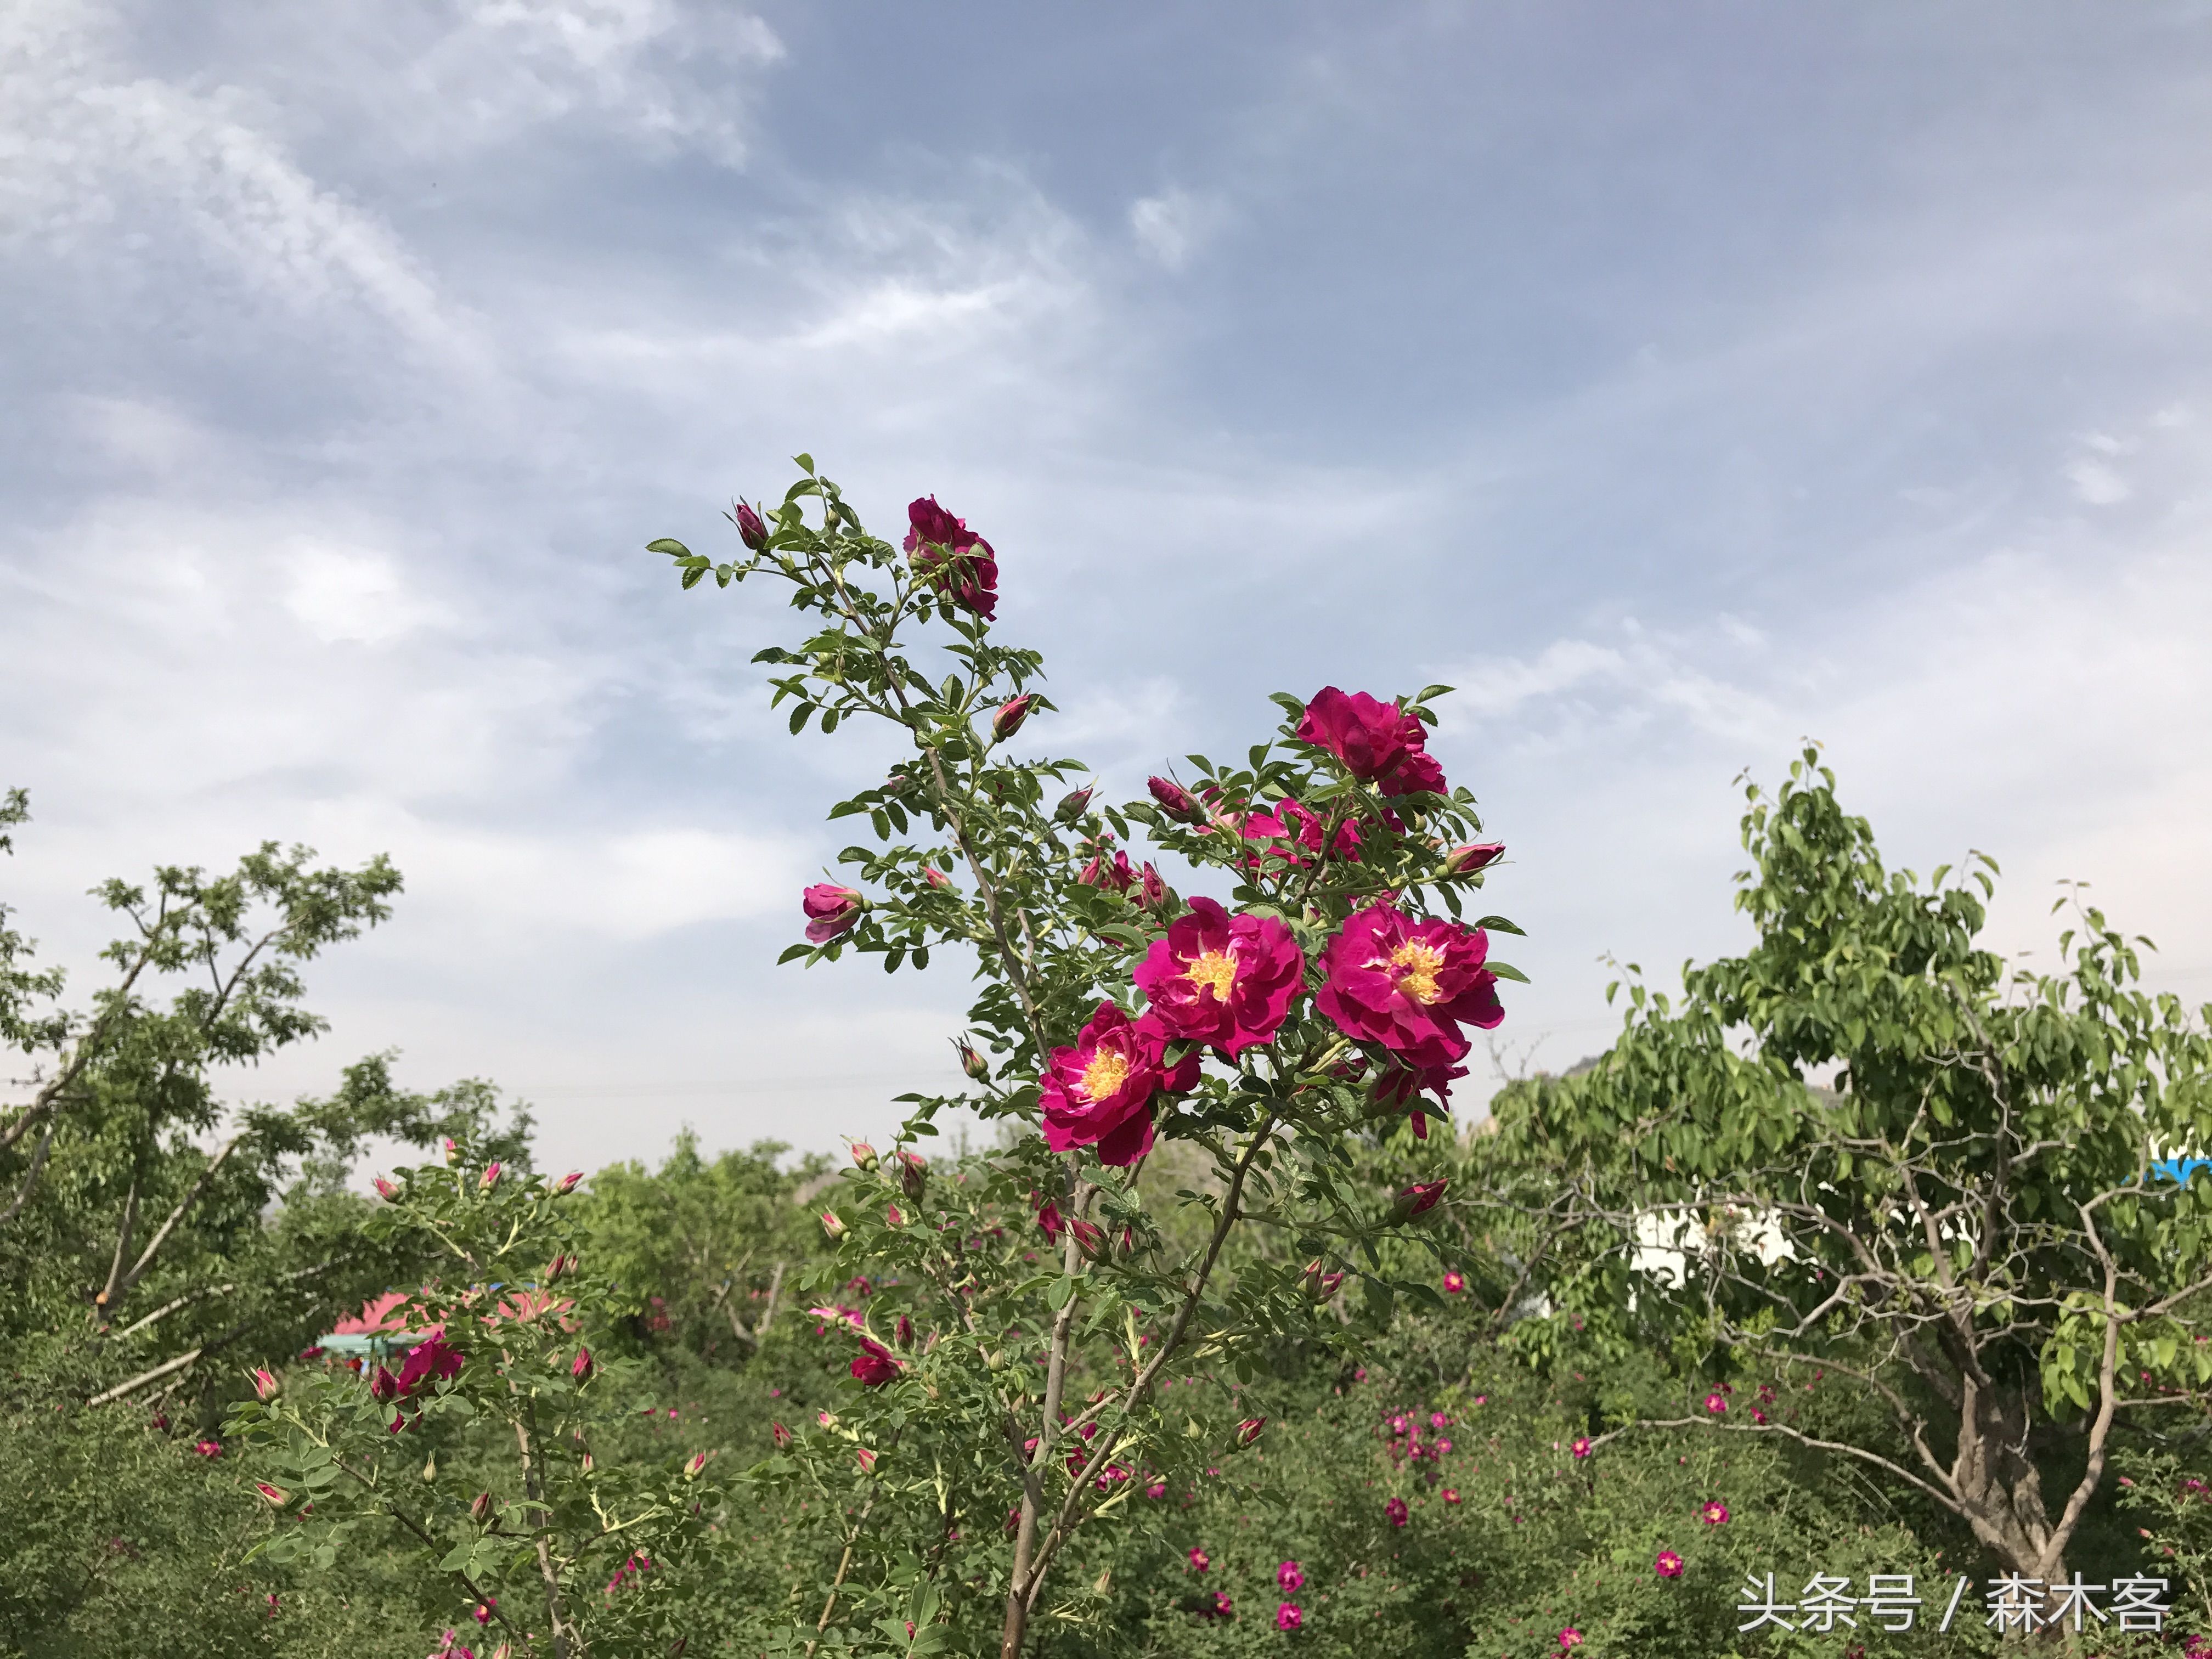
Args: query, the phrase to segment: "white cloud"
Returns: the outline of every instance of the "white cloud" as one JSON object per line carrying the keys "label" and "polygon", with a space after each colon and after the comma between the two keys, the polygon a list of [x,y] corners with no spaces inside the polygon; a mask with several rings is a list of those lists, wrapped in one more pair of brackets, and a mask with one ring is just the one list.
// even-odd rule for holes
{"label": "white cloud", "polygon": [[2131,487],[2116,470],[2104,462],[2085,458],[2072,461],[2064,471],[2078,497],[2091,505],[2113,505],[2128,500],[2133,492]]}
{"label": "white cloud", "polygon": [[1181,270],[1224,222],[1224,214],[1219,201],[1173,186],[1158,194],[1137,199],[1129,209],[1129,227],[1141,250],[1170,270]]}

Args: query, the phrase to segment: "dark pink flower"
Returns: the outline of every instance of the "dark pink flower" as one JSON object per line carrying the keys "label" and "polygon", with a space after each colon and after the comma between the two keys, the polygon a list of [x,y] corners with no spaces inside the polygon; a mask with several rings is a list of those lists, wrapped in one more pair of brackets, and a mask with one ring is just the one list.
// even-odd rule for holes
{"label": "dark pink flower", "polygon": [[1041,1089],[1044,1138],[1054,1151],[1096,1145],[1102,1164],[1128,1165],[1150,1150],[1153,1136],[1152,1099],[1164,1088],[1180,1092],[1195,1085],[1198,1062],[1194,1054],[1169,1073],[1164,1058],[1165,1036],[1152,1016],[1133,1023],[1115,1003],[1103,1000],[1073,1046],[1054,1051]]}
{"label": "dark pink flower", "polygon": [[769,538],[769,532],[760,514],[751,506],[740,500],[733,504],[729,515],[738,528],[743,544],[750,550],[757,552],[765,550]]}
{"label": "dark pink flower", "polygon": [[487,1601],[476,1604],[472,1611],[475,1620],[481,1626],[487,1625],[492,1616],[492,1609],[497,1606],[497,1598],[492,1595]]}
{"label": "dark pink flower", "polygon": [[1587,1459],[1592,1455],[1593,1448],[1591,1441],[1586,1436],[1574,1439],[1570,1447],[1571,1455],[1578,1460]]}
{"label": "dark pink flower", "polygon": [[1708,1394],[1704,1401],[1705,1409],[1711,1414],[1717,1416],[1725,1414],[1729,1408],[1728,1401],[1723,1394],[1716,1391]]}
{"label": "dark pink flower", "polygon": [[1671,1578],[1681,1576],[1684,1570],[1684,1559],[1675,1552],[1667,1550],[1661,1553],[1656,1559],[1654,1570],[1657,1576]]}
{"label": "dark pink flower", "polygon": [[1583,1633],[1574,1627],[1566,1627],[1559,1632],[1558,1639],[1559,1647],[1564,1650],[1582,1645],[1584,1640]]}
{"label": "dark pink flower", "polygon": [[1200,1573],[1207,1571],[1211,1564],[1210,1558],[1203,1547],[1193,1547],[1188,1553],[1188,1561],[1193,1570]]}
{"label": "dark pink flower", "polygon": [[274,1397],[280,1392],[281,1384],[276,1377],[265,1368],[257,1367],[252,1375],[258,1397],[264,1402]]}
{"label": "dark pink flower", "polygon": [[1288,1632],[1298,1630],[1301,1626],[1303,1615],[1300,1608],[1294,1604],[1285,1601],[1279,1604],[1276,1614],[1275,1622],[1279,1630]]}
{"label": "dark pink flower", "polygon": [[1380,1043],[1415,1067],[1449,1067],[1464,1056],[1472,1044],[1461,1028],[1463,1022],[1486,1030],[1501,1023],[1504,1012],[1495,991],[1496,977],[1483,967],[1488,942],[1483,931],[1438,920],[1418,921],[1387,904],[1356,913],[1331,940],[1322,958],[1327,978],[1316,1000],[1318,1007],[1353,1039]]}
{"label": "dark pink flower", "polygon": [[779,1421],[771,1423],[772,1443],[780,1449],[789,1446],[793,1443],[794,1437],[792,1431]]}
{"label": "dark pink flower", "polygon": [[[1056,1243],[1066,1224],[1054,1201],[1048,1200],[1037,1207],[1036,1214],[1038,1222],[1048,1242]],[[1034,1203],[1036,1195],[1033,1191],[1030,1196]]]}
{"label": "dark pink flower", "polygon": [[194,1450],[204,1458],[218,1458],[222,1455],[223,1448],[220,1441],[211,1438],[204,1438],[196,1443]]}
{"label": "dark pink flower", "polygon": [[1322,747],[1336,756],[1362,781],[1374,782],[1388,794],[1402,794],[1419,790],[1441,792],[1446,785],[1440,767],[1425,751],[1425,729],[1417,718],[1364,693],[1346,694],[1335,687],[1325,687],[1309,702],[1296,735],[1302,740]]}
{"label": "dark pink flower", "polygon": [[1265,1415],[1241,1419],[1237,1431],[1236,1443],[1239,1449],[1249,1449],[1260,1438],[1269,1419]]}
{"label": "dark pink flower", "polygon": [[1439,1201],[1449,1182],[1449,1178],[1441,1178],[1434,1182],[1418,1183],[1403,1190],[1394,1201],[1389,1214],[1391,1224],[1398,1224],[1427,1212]]}
{"label": "dark pink flower", "polygon": [[1455,1270],[1446,1272],[1442,1281],[1443,1288],[1447,1294],[1460,1294],[1466,1288],[1463,1276]]}
{"label": "dark pink flower", "polygon": [[[1297,801],[1285,798],[1272,813],[1255,813],[1243,818],[1237,826],[1244,839],[1267,844],[1262,853],[1279,857],[1293,866],[1304,868],[1308,860],[1290,849],[1291,843],[1316,854],[1321,852],[1325,823]],[[1358,862],[1360,839],[1357,823],[1348,818],[1338,825],[1332,842],[1333,854],[1351,862]],[[1261,859],[1258,856],[1246,860],[1252,868],[1261,868]]]}
{"label": "dark pink flower", "polygon": [[396,1200],[399,1190],[393,1183],[382,1176],[373,1177],[373,1185],[380,1197],[388,1202]]}
{"label": "dark pink flower", "polygon": [[1447,1505],[1457,1506],[1462,1501],[1462,1496],[1455,1488],[1445,1487],[1440,1492],[1441,1498]]}
{"label": "dark pink flower", "polygon": [[580,1346],[572,1363],[571,1370],[572,1376],[579,1383],[586,1381],[592,1376],[595,1369],[595,1362],[588,1348]]}
{"label": "dark pink flower", "polygon": [[1067,793],[1056,805],[1054,817],[1058,823],[1071,823],[1085,813],[1095,791],[1096,784]]}
{"label": "dark pink flower", "polygon": [[562,1196],[573,1192],[582,1179],[583,1172],[578,1170],[567,1173],[552,1184],[550,1190],[554,1196]]}
{"label": "dark pink flower", "polygon": [[1711,1500],[1702,1505],[1699,1513],[1701,1520],[1709,1526],[1718,1526],[1726,1523],[1729,1518],[1730,1512],[1725,1504],[1717,1500]]}
{"label": "dark pink flower", "polygon": [[1273,917],[1228,914],[1218,902],[1202,896],[1190,900],[1190,910],[1170,924],[1165,938],[1153,941],[1133,977],[1151,1001],[1152,1015],[1170,1036],[1221,1047],[1231,1057],[1274,1036],[1303,982],[1304,957],[1285,924]]}
{"label": "dark pink flower", "polygon": [[1279,1565],[1277,1575],[1278,1586],[1285,1592],[1295,1592],[1303,1588],[1306,1581],[1300,1565],[1293,1560],[1285,1560]]}
{"label": "dark pink flower", "polygon": [[810,942],[821,945],[842,935],[856,923],[861,915],[862,896],[854,889],[829,884],[817,884],[806,888],[803,896],[803,911],[809,919],[805,934]]}
{"label": "dark pink flower", "polygon": [[1147,1498],[1157,1499],[1164,1498],[1166,1491],[1166,1485],[1164,1481],[1154,1481],[1145,1488]]}
{"label": "dark pink flower", "polygon": [[502,1164],[496,1160],[488,1164],[479,1178],[479,1190],[488,1192],[497,1184],[502,1171]]}
{"label": "dark pink flower", "polygon": [[440,1332],[433,1331],[408,1353],[398,1377],[398,1392],[403,1395],[410,1395],[419,1387],[432,1382],[448,1380],[457,1376],[462,1368],[465,1355],[446,1341]]}
{"label": "dark pink flower", "polygon": [[861,1340],[863,1352],[850,1363],[850,1374],[866,1387],[881,1387],[897,1377],[901,1363],[886,1347],[871,1339],[864,1336]]}
{"label": "dark pink flower", "polygon": [[398,1379],[391,1370],[382,1364],[379,1364],[371,1380],[370,1391],[373,1399],[380,1403],[386,1403],[397,1397],[400,1391]]}
{"label": "dark pink flower", "polygon": [[258,1494],[274,1507],[282,1508],[290,1502],[289,1493],[267,1482],[257,1480],[254,1484]]}
{"label": "dark pink flower", "polygon": [[1390,1525],[1398,1528],[1407,1526],[1409,1517],[1408,1507],[1403,1498],[1394,1497],[1388,1500],[1385,1505],[1385,1515]]}
{"label": "dark pink flower", "polygon": [[931,496],[915,500],[909,506],[910,531],[903,544],[916,573],[963,607],[989,621],[994,615],[998,568],[991,545],[944,508]]}
{"label": "dark pink flower", "polygon": [[1036,701],[1036,694],[1022,694],[1002,704],[994,715],[991,729],[994,738],[1001,741],[1010,738],[1018,732]]}

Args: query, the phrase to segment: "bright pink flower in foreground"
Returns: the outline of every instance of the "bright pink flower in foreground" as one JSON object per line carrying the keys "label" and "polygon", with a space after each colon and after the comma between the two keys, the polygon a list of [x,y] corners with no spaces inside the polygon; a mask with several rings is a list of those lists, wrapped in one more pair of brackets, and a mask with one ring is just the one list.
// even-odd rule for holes
{"label": "bright pink flower in foreground", "polygon": [[373,1185],[380,1197],[388,1202],[396,1200],[399,1190],[397,1186],[385,1177],[379,1176],[373,1178]]}
{"label": "bright pink flower in foreground", "polygon": [[1388,1500],[1385,1505],[1386,1518],[1392,1526],[1401,1528],[1407,1524],[1409,1517],[1409,1509],[1403,1498],[1394,1497]]}
{"label": "bright pink flower in foreground", "polygon": [[1179,1092],[1194,1085],[1200,1061],[1194,1054],[1170,1073],[1164,1063],[1164,1034],[1151,1017],[1133,1023],[1114,1002],[1102,1001],[1074,1046],[1054,1051],[1042,1087],[1043,1136],[1054,1152],[1095,1145],[1102,1164],[1125,1167],[1149,1152],[1153,1138],[1152,1099],[1163,1088]]}
{"label": "bright pink flower in foreground", "polygon": [[1301,1627],[1303,1617],[1301,1609],[1294,1604],[1286,1601],[1279,1604],[1275,1621],[1278,1629],[1285,1632],[1296,1631]]}
{"label": "bright pink flower in foreground", "polygon": [[1439,764],[1425,752],[1425,729],[1417,718],[1364,693],[1346,694],[1334,687],[1325,687],[1309,702],[1296,735],[1302,740],[1325,748],[1342,761],[1357,779],[1377,784],[1388,794],[1401,794],[1418,790],[1442,792],[1446,783]]}
{"label": "bright pink flower in foreground", "polygon": [[1449,1271],[1444,1274],[1442,1283],[1443,1291],[1449,1294],[1461,1293],[1466,1288],[1463,1276],[1456,1271]]}
{"label": "bright pink flower in foreground", "polygon": [[994,617],[998,568],[991,545],[943,507],[931,496],[915,500],[909,506],[910,531],[903,544],[915,571],[963,607],[989,621]]}
{"label": "bright pink flower in foreground", "polygon": [[1217,901],[1201,896],[1191,899],[1189,911],[1171,923],[1164,938],[1155,941],[1134,971],[1134,980],[1151,1001],[1151,1014],[1168,1036],[1221,1047],[1231,1057],[1274,1036],[1303,982],[1304,958],[1288,927],[1276,918],[1228,914]]}
{"label": "bright pink flower in foreground", "polygon": [[1285,1592],[1294,1592],[1303,1588],[1306,1581],[1299,1563],[1292,1560],[1285,1560],[1279,1567],[1277,1576],[1278,1586]]}
{"label": "bright pink flower in foreground", "polygon": [[1705,1524],[1714,1526],[1724,1524],[1729,1521],[1730,1513],[1726,1505],[1717,1500],[1705,1503],[1700,1509],[1700,1516]]}
{"label": "bright pink flower in foreground", "polygon": [[824,944],[848,931],[860,917],[862,896],[854,889],[829,884],[817,884],[805,888],[803,896],[803,911],[809,920],[805,933],[810,943]]}
{"label": "bright pink flower in foreground", "polygon": [[1568,1650],[1583,1644],[1584,1638],[1582,1632],[1574,1627],[1566,1627],[1560,1632],[1558,1639],[1559,1647],[1563,1650]]}
{"label": "bright pink flower in foreground", "polygon": [[1705,1408],[1709,1413],[1716,1416],[1726,1413],[1729,1408],[1727,1399],[1720,1392],[1713,1392],[1705,1396],[1704,1402]]}
{"label": "bright pink flower in foreground", "polygon": [[1654,1570],[1657,1576],[1672,1578],[1680,1577],[1684,1570],[1684,1559],[1675,1552],[1668,1550],[1661,1553],[1656,1559]]}
{"label": "bright pink flower in foreground", "polygon": [[1233,1605],[1231,1598],[1224,1591],[1217,1591],[1213,1594],[1212,1607],[1206,1616],[1224,1618],[1231,1616]]}
{"label": "bright pink flower in foreground", "polygon": [[1166,1492],[1166,1485],[1164,1481],[1155,1481],[1146,1487],[1146,1494],[1148,1498],[1157,1500],[1164,1498]]}
{"label": "bright pink flower in foreground", "polygon": [[866,1387],[880,1387],[895,1379],[898,1374],[901,1362],[879,1343],[864,1336],[861,1340],[863,1352],[850,1363],[850,1374]]}
{"label": "bright pink flower in foreground", "polygon": [[1488,941],[1481,930],[1437,920],[1418,921],[1385,904],[1355,914],[1327,946],[1322,962],[1328,976],[1316,1003],[1348,1036],[1379,1043],[1415,1066],[1447,1067],[1464,1057],[1472,1044],[1460,1026],[1495,1027],[1504,1015],[1495,989],[1496,977],[1483,967]]}

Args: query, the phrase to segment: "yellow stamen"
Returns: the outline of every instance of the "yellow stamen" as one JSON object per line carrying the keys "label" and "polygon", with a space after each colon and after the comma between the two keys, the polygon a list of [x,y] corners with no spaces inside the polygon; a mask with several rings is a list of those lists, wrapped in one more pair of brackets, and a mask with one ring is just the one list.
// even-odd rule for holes
{"label": "yellow stamen", "polygon": [[1218,1000],[1226,1003],[1236,976],[1236,966],[1233,957],[1225,952],[1201,951],[1186,968],[1185,977],[1198,986],[1212,988]]}
{"label": "yellow stamen", "polygon": [[1444,952],[1423,940],[1408,939],[1392,953],[1389,964],[1397,971],[1395,977],[1395,988],[1411,1000],[1425,1006],[1438,1000],[1442,994],[1436,977],[1444,963]]}
{"label": "yellow stamen", "polygon": [[1114,1094],[1122,1085],[1130,1071],[1130,1062],[1125,1055],[1113,1050],[1101,1049],[1094,1052],[1094,1056],[1082,1074],[1081,1087],[1087,1098],[1094,1103]]}

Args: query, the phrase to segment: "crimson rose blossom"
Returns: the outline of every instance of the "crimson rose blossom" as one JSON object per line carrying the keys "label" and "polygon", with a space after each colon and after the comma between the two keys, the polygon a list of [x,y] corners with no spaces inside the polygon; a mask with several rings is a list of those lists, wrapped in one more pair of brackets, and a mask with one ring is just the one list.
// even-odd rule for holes
{"label": "crimson rose blossom", "polygon": [[[1238,827],[1244,839],[1262,842],[1293,842],[1313,853],[1321,853],[1325,823],[1295,799],[1285,798],[1273,813],[1255,813],[1243,818]],[[1349,862],[1358,862],[1360,838],[1357,823],[1348,819],[1337,826],[1330,851]],[[1270,846],[1262,851],[1281,858],[1290,866],[1303,869],[1308,861],[1284,847]],[[1246,861],[1252,868],[1260,868],[1261,859],[1256,856]]]}
{"label": "crimson rose blossom", "polygon": [[1165,938],[1155,941],[1134,973],[1135,981],[1150,1000],[1152,1017],[1169,1036],[1218,1046],[1231,1057],[1273,1036],[1303,982],[1304,957],[1288,928],[1277,918],[1229,914],[1211,897],[1190,899],[1190,910],[1170,924]]}
{"label": "crimson rose blossom", "polygon": [[998,568],[991,545],[943,507],[931,496],[915,500],[909,506],[910,531],[903,544],[915,570],[941,592],[948,592],[959,605],[988,621],[994,617]]}
{"label": "crimson rose blossom", "polygon": [[1660,1577],[1672,1578],[1680,1577],[1684,1570],[1683,1559],[1677,1553],[1669,1550],[1661,1552],[1655,1562],[1655,1572]]}
{"label": "crimson rose blossom", "polygon": [[810,921],[805,933],[809,941],[817,945],[828,942],[849,930],[859,921],[862,896],[854,889],[827,884],[817,884],[805,889],[802,909]]}
{"label": "crimson rose blossom", "polygon": [[1275,1622],[1279,1629],[1286,1632],[1297,1631],[1301,1627],[1303,1616],[1301,1609],[1294,1604],[1286,1601],[1279,1604]]}
{"label": "crimson rose blossom", "polygon": [[1724,1524],[1729,1521],[1730,1513],[1726,1505],[1717,1500],[1705,1503],[1700,1509],[1700,1516],[1705,1524],[1714,1526]]}
{"label": "crimson rose blossom", "polygon": [[865,1386],[872,1388],[882,1386],[896,1378],[901,1363],[884,1346],[864,1335],[861,1340],[863,1352],[850,1363],[850,1374]]}
{"label": "crimson rose blossom", "polygon": [[1395,795],[1418,791],[1443,792],[1446,783],[1439,764],[1425,752],[1425,729],[1416,717],[1364,693],[1346,694],[1334,686],[1322,689],[1308,704],[1296,736],[1333,752],[1359,781],[1376,783],[1385,793]]}
{"label": "crimson rose blossom", "polygon": [[1496,977],[1483,967],[1488,942],[1483,931],[1438,920],[1416,920],[1388,905],[1377,905],[1352,915],[1326,948],[1323,962],[1328,977],[1316,1000],[1319,1008],[1354,1040],[1378,1042],[1418,1068],[1447,1068],[1466,1055],[1471,1045],[1461,1023],[1488,1030],[1500,1024],[1504,1014],[1495,991]]}
{"label": "crimson rose blossom", "polygon": [[1277,1577],[1279,1588],[1286,1592],[1294,1592],[1303,1588],[1306,1581],[1300,1565],[1297,1561],[1285,1560],[1279,1567]]}
{"label": "crimson rose blossom", "polygon": [[1401,1528],[1407,1524],[1409,1515],[1408,1507],[1403,1498],[1393,1497],[1386,1502],[1385,1510],[1386,1517],[1393,1527]]}
{"label": "crimson rose blossom", "polygon": [[1042,1086],[1042,1128],[1048,1145],[1056,1152],[1095,1144],[1102,1164],[1124,1167],[1148,1152],[1153,1139],[1152,1099],[1157,1091],[1184,1092],[1195,1084],[1200,1061],[1193,1054],[1169,1073],[1164,1068],[1165,1035],[1152,1015],[1134,1023],[1112,1001],[1102,1001],[1074,1046],[1054,1051]]}
{"label": "crimson rose blossom", "polygon": [[403,1395],[412,1394],[417,1387],[428,1382],[448,1380],[458,1375],[463,1365],[464,1355],[445,1341],[441,1332],[434,1330],[408,1353],[397,1379],[398,1392]]}

